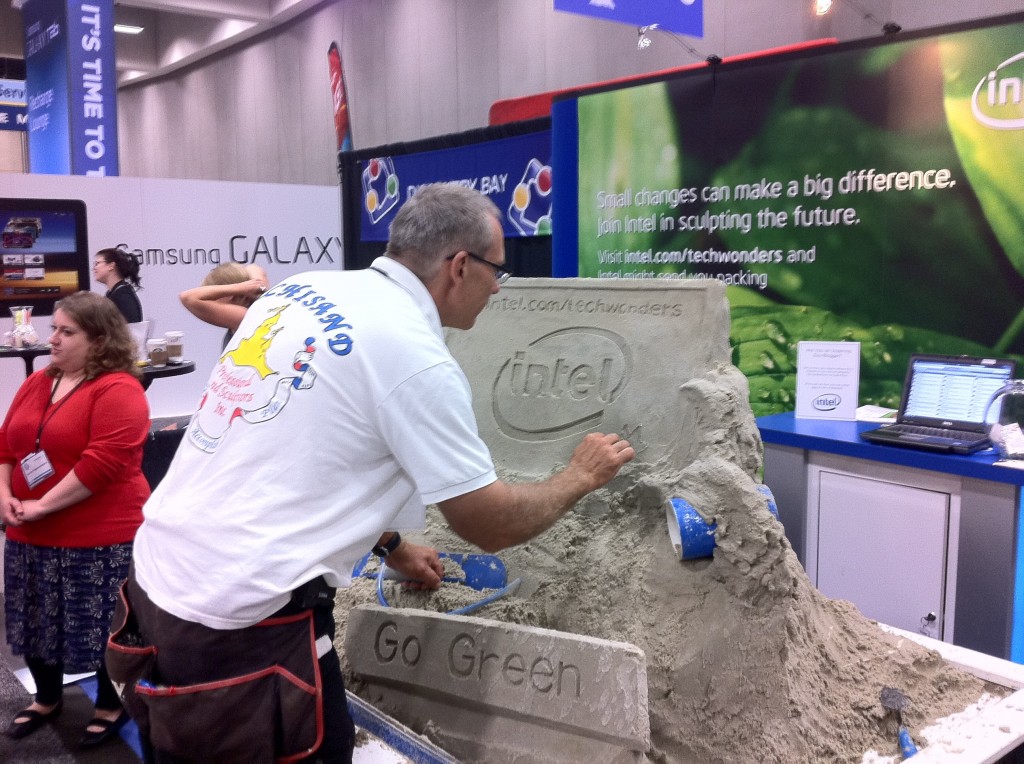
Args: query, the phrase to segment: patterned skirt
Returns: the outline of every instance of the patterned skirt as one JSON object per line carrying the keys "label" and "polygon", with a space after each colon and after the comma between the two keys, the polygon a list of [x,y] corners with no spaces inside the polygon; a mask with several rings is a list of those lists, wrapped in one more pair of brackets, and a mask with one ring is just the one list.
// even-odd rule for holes
{"label": "patterned skirt", "polygon": [[132,543],[100,547],[71,548],[45,547],[7,540],[4,552],[4,587],[7,640],[14,654],[41,659],[49,665],[63,664],[64,673],[79,673],[96,670],[101,666],[119,588],[128,575],[132,557]]}

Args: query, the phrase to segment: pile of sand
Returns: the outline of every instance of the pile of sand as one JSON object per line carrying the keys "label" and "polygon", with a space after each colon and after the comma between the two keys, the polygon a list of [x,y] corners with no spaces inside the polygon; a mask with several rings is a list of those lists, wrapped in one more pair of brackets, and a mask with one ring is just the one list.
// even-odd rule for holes
{"label": "pile of sand", "polygon": [[[985,684],[913,642],[886,634],[848,603],[827,599],[813,587],[756,485],[761,456],[760,438],[747,402],[746,380],[735,368],[725,367],[683,386],[684,405],[700,412],[702,442],[680,445],[672,461],[683,468],[643,462],[643,454],[607,487],[583,501],[550,531],[527,544],[501,553],[511,577],[522,576],[525,583],[516,596],[502,600],[473,615],[633,643],[646,652],[652,737],[651,760],[662,762],[856,762],[870,749],[889,755],[898,754],[895,723],[882,709],[878,695],[885,685],[901,689],[912,701],[903,718],[913,732],[978,700],[986,691],[1005,696],[1005,689]],[[664,507],[671,496],[682,496],[719,525],[714,559],[680,562],[669,543]],[[480,594],[458,585],[447,585],[438,593],[403,592],[387,584],[391,605],[446,611],[478,599]],[[375,582],[364,578],[338,596],[339,646],[343,644],[345,614],[351,605],[377,601]],[[450,533],[433,510],[425,537],[430,544],[447,551],[476,551]],[[508,480],[537,478],[505,474]]]}

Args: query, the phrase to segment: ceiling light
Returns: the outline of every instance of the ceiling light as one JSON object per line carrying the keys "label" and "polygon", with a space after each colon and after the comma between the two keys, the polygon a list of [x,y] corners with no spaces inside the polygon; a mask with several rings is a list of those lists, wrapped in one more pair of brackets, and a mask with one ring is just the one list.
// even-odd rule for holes
{"label": "ceiling light", "polygon": [[125,24],[114,24],[114,32],[117,33],[135,35],[139,34],[144,31],[144,27]]}
{"label": "ceiling light", "polygon": [[833,6],[833,0],[815,0],[815,14],[821,16],[827,14]]}

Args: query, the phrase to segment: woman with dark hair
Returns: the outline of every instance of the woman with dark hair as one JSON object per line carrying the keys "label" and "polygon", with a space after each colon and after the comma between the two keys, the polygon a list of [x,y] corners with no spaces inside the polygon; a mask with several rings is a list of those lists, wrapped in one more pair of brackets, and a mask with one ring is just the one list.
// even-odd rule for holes
{"label": "woman with dark hair", "polygon": [[97,670],[98,689],[94,716],[80,743],[90,748],[114,736],[128,718],[104,668],[103,655],[119,586],[127,576],[132,556],[132,544],[150,488],[141,471],[142,450],[150,426],[148,406],[135,363],[135,345],[125,321],[112,302],[92,292],[77,292],[55,304],[50,365],[28,377],[17,392],[0,429],[0,516],[7,525],[4,555],[6,638],[14,654],[23,655],[37,687],[33,704],[17,714],[5,731],[10,738],[21,739],[57,717],[62,710],[62,674]]}
{"label": "woman with dark hair", "polygon": [[142,307],[135,290],[141,288],[140,268],[138,260],[131,254],[120,248],[105,248],[96,253],[93,268],[94,279],[107,287],[106,297],[113,301],[128,323],[136,323],[143,320]]}

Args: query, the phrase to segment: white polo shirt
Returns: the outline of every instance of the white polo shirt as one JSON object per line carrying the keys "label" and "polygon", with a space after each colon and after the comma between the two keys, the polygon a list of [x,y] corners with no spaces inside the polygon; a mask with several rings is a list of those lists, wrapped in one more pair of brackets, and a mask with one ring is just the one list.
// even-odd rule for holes
{"label": "white polo shirt", "polygon": [[477,430],[468,381],[446,347],[437,310],[425,287],[408,269],[390,258],[378,258],[367,271],[311,272],[292,276],[265,293],[251,308],[212,373],[202,400],[166,475],[144,508],[145,520],[135,539],[134,558],[137,580],[155,604],[178,617],[221,630],[254,624],[284,606],[294,588],[322,573],[331,585],[348,586],[353,566],[407,507],[416,507],[421,526],[424,506],[479,489],[497,480],[491,457]]}

